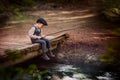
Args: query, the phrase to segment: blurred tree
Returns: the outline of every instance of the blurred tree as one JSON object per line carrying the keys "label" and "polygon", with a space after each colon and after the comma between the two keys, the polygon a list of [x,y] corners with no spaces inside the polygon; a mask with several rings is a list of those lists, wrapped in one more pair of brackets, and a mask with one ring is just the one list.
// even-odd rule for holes
{"label": "blurred tree", "polygon": [[0,13],[5,13],[6,11],[6,13],[10,12],[14,12],[16,9],[23,10],[24,9],[33,7],[35,5],[35,1],[33,0],[0,0]]}
{"label": "blurred tree", "polygon": [[103,2],[103,13],[107,19],[113,22],[120,21],[120,0],[102,0]]}
{"label": "blurred tree", "polygon": [[104,6],[102,6],[106,9],[116,8],[120,8],[120,0],[102,0]]}
{"label": "blurred tree", "polygon": [[3,22],[3,25],[6,21],[6,20],[10,19],[9,18],[12,14],[16,14],[16,12],[19,12],[21,10],[25,10],[25,9],[33,7],[35,5],[35,1],[33,0],[0,0],[0,19],[1,25]]}
{"label": "blurred tree", "polygon": [[120,39],[118,38],[116,39],[110,40],[108,44],[107,51],[106,53],[102,55],[101,61],[105,63],[106,64],[108,64],[107,67],[108,68],[112,71],[116,71],[120,72],[120,42],[119,44]]}
{"label": "blurred tree", "polygon": [[107,69],[111,70],[112,71],[120,72],[120,42],[119,44],[120,38],[119,39],[120,35],[120,28],[119,24],[120,20],[120,0],[102,0],[103,2],[103,8],[102,6],[103,13],[105,17],[108,21],[113,24],[113,22],[115,23],[114,30],[112,30],[114,35],[118,37],[111,40],[108,42],[107,51],[106,53],[102,55],[101,61],[105,63],[106,65],[107,63]]}

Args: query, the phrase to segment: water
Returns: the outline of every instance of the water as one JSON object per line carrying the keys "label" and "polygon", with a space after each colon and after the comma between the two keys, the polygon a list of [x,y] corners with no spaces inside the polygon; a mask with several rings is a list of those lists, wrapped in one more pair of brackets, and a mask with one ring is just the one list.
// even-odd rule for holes
{"label": "water", "polygon": [[[25,73],[17,75],[16,75],[10,79],[10,77],[9,77],[5,80],[116,80],[110,72],[101,72],[97,71],[99,72],[93,74],[89,74],[89,71],[88,73],[84,72],[85,71],[80,68],[81,67],[76,67],[72,65],[60,64],[55,65],[57,66],[51,67],[48,69],[46,67],[46,70],[38,70],[40,69],[35,70],[32,74]],[[2,79],[0,75],[0,80],[4,80],[6,79]]]}

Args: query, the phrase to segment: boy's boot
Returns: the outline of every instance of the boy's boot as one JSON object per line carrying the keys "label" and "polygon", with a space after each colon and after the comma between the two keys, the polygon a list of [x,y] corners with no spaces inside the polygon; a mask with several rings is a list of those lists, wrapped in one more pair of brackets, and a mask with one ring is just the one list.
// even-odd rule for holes
{"label": "boy's boot", "polygon": [[51,60],[50,59],[44,52],[43,57],[43,59],[47,60]]}
{"label": "boy's boot", "polygon": [[51,57],[55,57],[55,56],[52,51],[49,51],[49,56]]}

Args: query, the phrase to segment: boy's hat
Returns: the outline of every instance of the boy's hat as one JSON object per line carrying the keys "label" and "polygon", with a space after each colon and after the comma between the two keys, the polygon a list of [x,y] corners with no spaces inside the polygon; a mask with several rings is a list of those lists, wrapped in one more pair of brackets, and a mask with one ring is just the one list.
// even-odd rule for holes
{"label": "boy's hat", "polygon": [[48,25],[45,19],[41,18],[37,19],[36,23],[41,23],[46,26]]}

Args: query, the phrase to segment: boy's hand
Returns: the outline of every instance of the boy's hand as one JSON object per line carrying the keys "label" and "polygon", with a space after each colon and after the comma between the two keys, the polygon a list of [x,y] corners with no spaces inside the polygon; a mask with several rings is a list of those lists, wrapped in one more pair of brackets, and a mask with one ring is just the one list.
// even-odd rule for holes
{"label": "boy's hand", "polygon": [[39,36],[38,35],[37,39],[41,39],[43,37]]}
{"label": "boy's hand", "polygon": [[38,36],[37,39],[45,38],[47,36],[45,35],[41,35],[43,36]]}
{"label": "boy's hand", "polygon": [[40,36],[43,38],[44,38],[47,36],[45,35]]}

